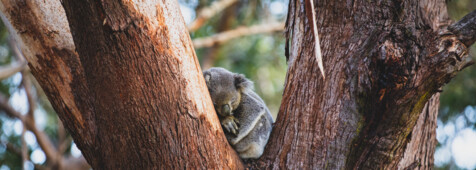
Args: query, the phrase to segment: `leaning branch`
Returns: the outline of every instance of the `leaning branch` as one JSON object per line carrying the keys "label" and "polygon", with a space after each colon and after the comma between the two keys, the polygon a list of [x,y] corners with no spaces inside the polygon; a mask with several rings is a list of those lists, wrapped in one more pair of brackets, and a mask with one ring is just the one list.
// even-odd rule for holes
{"label": "leaning branch", "polygon": [[10,152],[15,154],[19,156],[22,156],[22,150],[14,145],[14,144],[11,143],[6,141],[0,141],[0,144],[4,145],[6,148],[6,150],[10,151]]}
{"label": "leaning branch", "polygon": [[476,10],[475,10],[468,14],[459,21],[456,23],[448,27],[448,29],[456,35],[457,35],[458,39],[462,42],[468,47],[473,44],[476,40]]}
{"label": "leaning branch", "polygon": [[22,85],[24,88],[26,93],[29,106],[28,116],[33,119],[34,119],[34,114],[33,114],[36,108],[36,102],[35,97],[33,93],[32,82],[29,76],[28,75],[28,71],[24,70],[22,72]]}
{"label": "leaning branch", "polygon": [[[7,150],[14,154],[19,155],[17,156],[22,156],[23,158],[23,149],[18,148],[13,144],[6,141],[0,141],[0,144],[5,145],[6,149]],[[35,168],[34,169],[42,170],[44,169],[48,169],[43,166],[38,164],[34,164]],[[30,160],[31,160],[29,156],[27,155],[28,156],[27,159]]]}
{"label": "leaning branch", "polygon": [[27,67],[27,62],[25,58],[14,41],[13,42],[13,38],[10,38],[9,41],[10,46],[14,55],[16,58],[17,62],[9,66],[0,66],[0,80],[2,80],[11,76],[14,74],[23,70]]}
{"label": "leaning branch", "polygon": [[[26,68],[26,60],[13,38],[10,38],[9,41],[10,47],[12,48],[14,55],[17,59],[19,63],[23,63],[24,66],[19,67],[14,69],[9,69],[7,73],[9,74],[13,74],[17,72],[22,71],[22,76],[23,78],[22,83],[27,95],[27,97],[29,104],[29,108],[28,115],[24,116],[12,108],[8,103],[8,101],[4,95],[0,95],[0,109],[4,111],[9,116],[13,118],[17,118],[21,120],[22,124],[36,136],[38,143],[44,152],[49,161],[54,164],[59,163],[60,159],[57,157],[58,153],[54,147],[52,143],[44,132],[37,129],[33,114],[36,104],[32,93],[32,85],[31,80],[26,77],[27,75],[25,70]],[[5,72],[4,75],[8,75]]]}
{"label": "leaning branch", "polygon": [[231,30],[216,34],[212,36],[203,38],[198,38],[193,40],[193,42],[195,49],[206,47],[210,47],[216,44],[220,44],[230,40],[238,37],[256,34],[275,32],[284,30],[284,23],[274,23],[270,24],[265,24],[257,25],[249,27],[238,27],[237,29]]}
{"label": "leaning branch", "polygon": [[8,103],[8,101],[5,96],[1,95],[0,96],[0,110],[2,110],[9,116],[13,118],[17,118],[25,125],[27,129],[31,131],[35,136],[39,145],[44,152],[49,162],[53,163],[54,164],[58,162],[57,153],[57,152],[54,147],[54,146],[45,133],[37,129],[35,122],[27,117],[24,116],[11,107]]}
{"label": "leaning branch", "polygon": [[28,153],[28,149],[25,138],[26,130],[26,128],[24,124],[23,125],[21,136],[21,151],[22,163],[24,164],[29,160]]}
{"label": "leaning branch", "polygon": [[188,28],[190,32],[196,31],[199,28],[209,19],[218,13],[222,11],[236,2],[238,1],[236,0],[219,0],[221,1],[216,1],[210,6],[206,8],[204,8],[197,14],[197,18],[190,24],[189,23],[189,28]]}

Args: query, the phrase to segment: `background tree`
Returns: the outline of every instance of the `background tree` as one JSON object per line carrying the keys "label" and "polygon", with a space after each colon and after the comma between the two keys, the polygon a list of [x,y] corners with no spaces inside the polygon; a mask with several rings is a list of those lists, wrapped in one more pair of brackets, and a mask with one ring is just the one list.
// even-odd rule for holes
{"label": "background tree", "polygon": [[[457,74],[457,75],[449,84],[445,85],[441,94],[440,110],[438,116],[437,139],[439,143],[435,153],[435,166],[444,169],[454,169],[461,168],[472,169],[476,168],[476,160],[468,157],[475,157],[467,153],[475,153],[476,149],[468,146],[476,141],[476,133],[475,129],[476,117],[476,97],[473,96],[476,92],[476,67],[469,67]],[[459,20],[468,13],[476,9],[476,2],[474,1],[458,0],[460,1],[448,1],[448,12],[453,20]],[[470,56],[475,60],[475,49],[474,44],[470,50]]]}
{"label": "background tree", "polygon": [[[273,31],[277,29],[264,29],[259,25],[266,25],[273,22],[269,22],[269,17],[271,12],[266,10],[268,6],[280,6],[275,2],[257,1],[253,3],[239,2],[232,3],[235,7],[228,8],[234,10],[225,10],[233,16],[237,14],[246,16],[239,17],[235,20],[219,15],[212,17],[192,35],[193,39],[206,36],[216,34],[214,37],[197,39],[195,42],[201,42],[205,44],[212,42],[213,47],[198,49],[197,53],[200,59],[206,61],[216,63],[208,65],[219,65],[224,66],[235,71],[244,73],[256,82],[258,91],[264,98],[270,106],[273,113],[277,113],[280,97],[274,97],[281,95],[280,88],[281,90],[284,78],[275,78],[278,77],[283,77],[286,69],[284,65],[285,61],[283,55],[284,46],[283,41],[279,35],[271,37],[263,36],[247,37],[236,39],[231,43],[226,43],[227,38],[241,36],[250,33]],[[199,8],[210,6],[210,2],[202,1],[195,6],[193,2],[184,2],[183,4]],[[221,25],[227,21],[235,24],[229,24],[228,28],[222,28],[214,27],[214,25]],[[240,28],[239,25],[247,25],[253,28],[259,28],[258,31],[250,31],[251,29]],[[275,13],[270,16],[274,17],[283,15],[279,13]],[[254,10],[262,12],[258,14],[253,14]],[[198,47],[200,43],[194,43]]]}

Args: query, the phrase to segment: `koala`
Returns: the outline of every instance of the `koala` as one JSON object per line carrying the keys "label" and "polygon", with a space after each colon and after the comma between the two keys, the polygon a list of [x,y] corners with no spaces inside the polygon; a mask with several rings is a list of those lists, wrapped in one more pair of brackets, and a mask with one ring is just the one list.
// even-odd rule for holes
{"label": "koala", "polygon": [[245,75],[233,73],[223,68],[214,67],[204,71],[204,77],[216,111],[222,126],[225,131],[225,135],[228,141],[237,152],[242,159],[259,158],[262,154],[266,145],[273,126],[273,119],[269,110],[262,99],[253,91],[253,83],[243,76]]}

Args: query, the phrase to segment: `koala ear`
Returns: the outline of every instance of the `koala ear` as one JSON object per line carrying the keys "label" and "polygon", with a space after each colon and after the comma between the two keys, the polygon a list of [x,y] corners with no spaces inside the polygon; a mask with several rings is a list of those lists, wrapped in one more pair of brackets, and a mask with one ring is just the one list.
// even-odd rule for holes
{"label": "koala ear", "polygon": [[251,89],[253,88],[253,84],[250,80],[246,79],[244,75],[242,74],[234,74],[234,79],[235,87],[240,90]]}
{"label": "koala ear", "polygon": [[209,72],[205,72],[204,74],[204,78],[205,78],[207,84],[208,84],[211,78],[211,74]]}

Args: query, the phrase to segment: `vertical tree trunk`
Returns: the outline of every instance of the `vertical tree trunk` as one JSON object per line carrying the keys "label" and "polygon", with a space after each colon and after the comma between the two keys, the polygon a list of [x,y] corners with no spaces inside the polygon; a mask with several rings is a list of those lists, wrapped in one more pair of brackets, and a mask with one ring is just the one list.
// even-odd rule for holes
{"label": "vertical tree trunk", "polygon": [[[435,141],[434,134],[438,96],[427,102],[455,73],[468,65],[467,47],[475,41],[476,11],[445,30],[448,23],[444,0],[376,0],[372,1],[328,0],[313,1],[317,9],[311,9],[309,0],[299,1],[291,0],[287,22],[288,71],[282,103],[275,126],[264,154],[260,159],[247,161],[250,168],[327,169],[392,169],[431,168]],[[0,10],[10,22],[9,27],[18,38],[33,73],[43,87],[59,116],[94,169],[220,169],[244,169],[241,161],[226,141],[214,111],[189,37],[176,1],[161,1],[63,0],[61,6],[60,1],[24,0],[1,0]],[[309,10],[316,10],[326,78],[322,78],[314,56],[314,43]],[[420,147],[423,143],[430,143],[425,147]]]}
{"label": "vertical tree trunk", "polygon": [[[317,5],[316,9],[311,9],[309,0],[299,1],[291,1],[286,25],[288,66],[287,80],[277,121],[264,155],[250,166],[261,168],[312,169],[404,169],[412,166],[427,169],[432,168],[432,154],[436,143],[434,136],[436,123],[438,96],[430,103],[433,107],[425,106],[430,97],[458,71],[470,64],[466,54],[466,47],[472,43],[464,43],[456,31],[448,31],[444,29],[448,23],[445,0],[428,1],[390,0],[364,1],[324,0],[313,1]],[[308,10],[317,10],[317,23],[323,56],[326,79],[321,76],[314,54],[314,41],[312,30],[312,13]],[[429,146],[420,148],[421,142]],[[427,108],[421,115],[423,108]]]}
{"label": "vertical tree trunk", "polygon": [[[137,2],[113,1],[62,1],[65,11],[58,0],[49,1],[33,0],[26,1],[2,0],[1,11],[11,23],[11,28],[17,36],[28,59],[32,72],[44,89],[58,114],[88,161],[94,169],[150,169],[225,168],[238,169],[242,168],[241,161],[225,139],[212,105],[185,25],[175,1],[158,2],[152,1]],[[66,16],[71,27],[71,36]]]}

